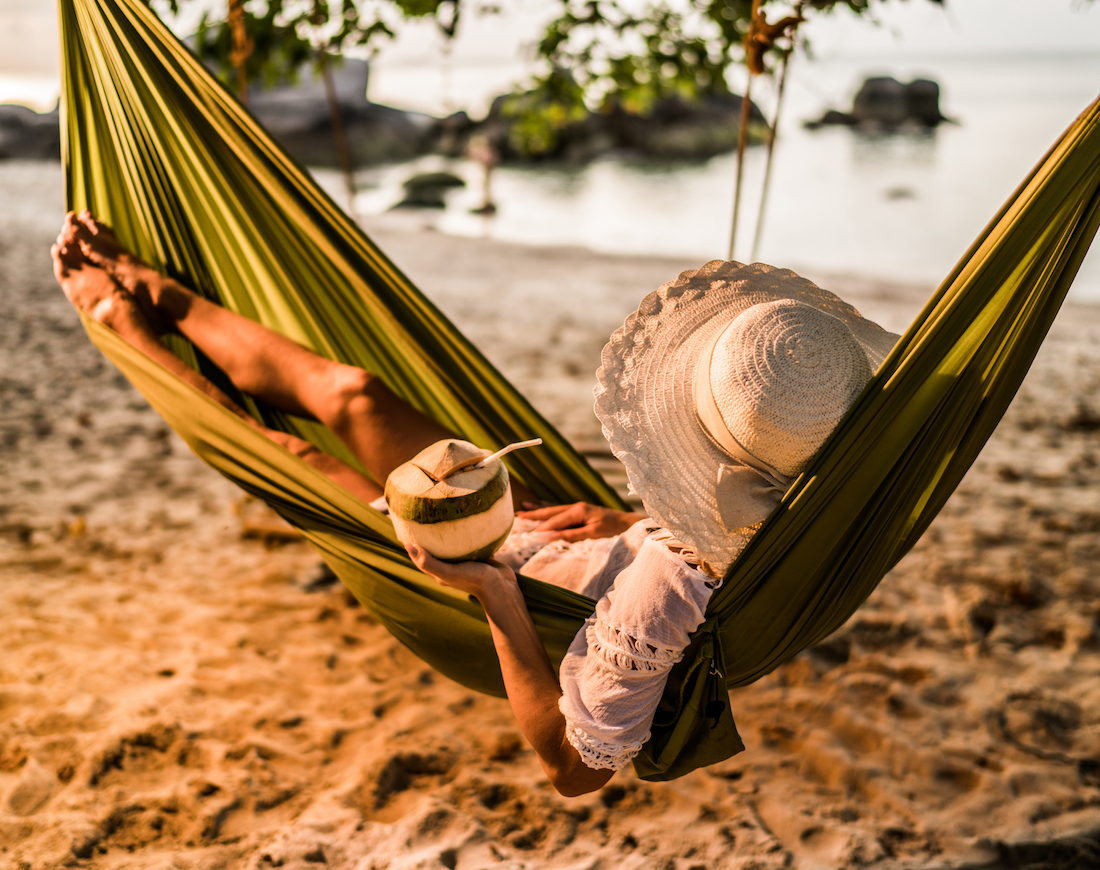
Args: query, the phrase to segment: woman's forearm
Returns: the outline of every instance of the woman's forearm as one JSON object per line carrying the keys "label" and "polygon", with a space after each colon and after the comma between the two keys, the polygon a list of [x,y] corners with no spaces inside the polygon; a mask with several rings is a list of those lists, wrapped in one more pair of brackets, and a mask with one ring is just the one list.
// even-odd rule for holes
{"label": "woman's forearm", "polygon": [[484,607],[498,656],[507,694],[519,727],[536,752],[550,781],[562,795],[574,796],[597,790],[611,778],[613,771],[590,769],[566,737],[566,721],[558,706],[561,693],[557,677],[535,628],[513,572],[500,562],[473,562],[447,563],[436,559],[417,546],[409,544],[408,553],[418,567],[444,584],[476,597]]}
{"label": "woman's forearm", "polygon": [[536,752],[549,779],[563,795],[574,796],[597,790],[611,778],[613,771],[590,769],[566,738],[566,721],[557,704],[561,694],[558,680],[517,586],[513,583],[487,599],[485,606],[509,700],[521,730]]}

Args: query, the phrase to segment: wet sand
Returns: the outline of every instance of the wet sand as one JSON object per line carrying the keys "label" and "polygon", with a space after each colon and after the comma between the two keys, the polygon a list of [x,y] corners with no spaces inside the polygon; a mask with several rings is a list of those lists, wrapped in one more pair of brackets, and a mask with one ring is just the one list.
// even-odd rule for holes
{"label": "wet sand", "polygon": [[[317,582],[317,557],[195,458],[89,343],[50,273],[48,250],[63,213],[57,164],[0,164],[0,551],[0,870],[76,866],[104,868],[577,868],[959,868],[1100,866],[1100,646],[1097,639],[1100,544],[1100,308],[1067,306],[1001,427],[928,534],[839,633],[731,699],[748,752],[670,784],[644,784],[625,771],[597,794],[567,801],[551,792],[503,701],[477,696],[432,672],[399,645],[338,587]],[[626,260],[574,250],[526,248],[428,233],[402,216],[368,226],[381,245],[566,434],[597,455],[602,450],[589,396],[600,347],[641,295],[695,262]],[[932,288],[885,285],[848,276],[814,276],[885,326],[900,332]]]}

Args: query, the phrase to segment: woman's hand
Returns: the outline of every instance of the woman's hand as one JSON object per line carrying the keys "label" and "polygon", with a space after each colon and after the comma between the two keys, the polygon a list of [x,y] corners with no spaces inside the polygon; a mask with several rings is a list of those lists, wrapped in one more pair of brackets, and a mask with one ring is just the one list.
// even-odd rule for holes
{"label": "woman's hand", "polygon": [[494,560],[451,563],[438,560],[416,545],[408,545],[407,550],[410,557],[420,570],[434,578],[443,585],[452,587],[477,598],[483,605],[497,593],[506,588],[516,586],[516,577],[513,571],[505,565]]}
{"label": "woman's hand", "polygon": [[623,533],[635,523],[645,518],[644,514],[628,513],[585,503],[579,502],[569,505],[559,505],[518,512],[517,517],[540,522],[534,531],[552,533],[551,539],[573,542],[591,538],[609,537]]}

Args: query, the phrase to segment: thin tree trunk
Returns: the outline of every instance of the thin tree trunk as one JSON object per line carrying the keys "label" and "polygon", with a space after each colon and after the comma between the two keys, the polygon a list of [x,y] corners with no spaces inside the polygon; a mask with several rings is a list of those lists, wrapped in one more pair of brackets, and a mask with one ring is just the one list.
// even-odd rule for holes
{"label": "thin tree trunk", "polygon": [[355,217],[354,200],[355,189],[353,167],[344,130],[343,121],[327,54],[322,52],[320,56],[320,68],[324,84],[333,131],[334,142],[338,159],[343,173],[348,201],[348,213]]}
{"label": "thin tree trunk", "polygon": [[248,104],[248,86],[247,63],[254,49],[253,41],[247,32],[245,11],[243,6],[244,0],[229,0],[228,7],[227,22],[230,28],[232,44],[230,55],[230,60],[234,67],[236,72],[239,100],[246,108]]}

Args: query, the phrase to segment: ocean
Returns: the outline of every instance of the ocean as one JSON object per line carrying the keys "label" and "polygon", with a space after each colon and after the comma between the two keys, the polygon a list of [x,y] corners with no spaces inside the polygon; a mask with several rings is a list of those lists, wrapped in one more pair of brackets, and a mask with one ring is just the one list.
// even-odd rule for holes
{"label": "ocean", "polygon": [[[758,250],[752,245],[764,169],[764,147],[748,150],[739,237],[733,256],[791,268],[817,281],[841,273],[933,286],[946,276],[980,231],[1067,125],[1100,93],[1100,54],[1060,53],[894,60],[796,60],[792,66],[777,142],[771,192]],[[365,215],[385,214],[402,196],[401,182],[416,172],[445,169],[465,177],[468,187],[452,192],[443,211],[403,217],[452,235],[487,237],[526,244],[582,247],[605,253],[680,256],[704,261],[728,256],[735,168],[733,154],[705,160],[662,162],[607,157],[583,166],[553,165],[498,167],[491,192],[500,210],[490,218],[469,213],[481,199],[481,167],[468,161],[429,156],[407,163],[361,169],[357,174],[356,212]],[[375,64],[369,94],[377,102],[444,114],[462,106],[482,114],[493,96],[522,78],[523,64],[517,60],[499,63],[433,63]],[[865,136],[846,128],[804,129],[803,122],[819,117],[828,108],[847,108],[864,76],[929,77],[941,83],[941,110],[955,121],[927,133]],[[43,109],[56,93],[56,80],[10,77],[0,78],[0,95],[38,96]],[[1069,298],[1100,304],[1100,253],[1094,250],[1084,263]],[[770,118],[774,100],[771,82],[761,81],[753,96]],[[340,183],[320,172],[329,187]]]}
{"label": "ocean", "polygon": [[[792,66],[778,137],[767,213],[756,259],[796,270],[811,277],[842,273],[935,286],[947,273],[1066,126],[1100,93],[1100,54],[1062,54],[912,61],[796,61]],[[573,245],[615,254],[666,254],[707,260],[727,257],[736,164],[731,154],[707,160],[662,163],[608,157],[584,166],[501,167],[493,175],[493,196],[500,210],[490,219],[468,212],[480,202],[481,168],[466,161],[427,157],[408,163],[359,171],[356,210],[380,215],[401,198],[401,182],[415,172],[446,168],[468,179],[468,187],[454,192],[443,211],[422,220],[442,232],[544,245]],[[879,74],[933,78],[941,84],[943,113],[955,120],[927,133],[862,135],[845,128],[804,129],[803,122],[820,116],[826,108],[848,108],[862,77]],[[455,107],[457,92],[481,107],[477,94],[508,82],[503,67],[407,67],[381,68],[371,81],[371,97],[377,101],[444,111]],[[764,169],[764,147],[748,150],[736,259],[750,259]],[[1100,254],[1093,250],[1081,269],[1070,298],[1100,303]],[[774,101],[770,84],[764,81],[753,93],[770,118]]]}

